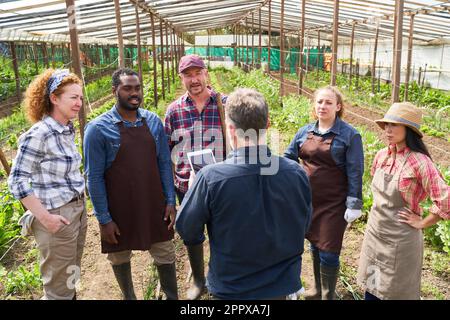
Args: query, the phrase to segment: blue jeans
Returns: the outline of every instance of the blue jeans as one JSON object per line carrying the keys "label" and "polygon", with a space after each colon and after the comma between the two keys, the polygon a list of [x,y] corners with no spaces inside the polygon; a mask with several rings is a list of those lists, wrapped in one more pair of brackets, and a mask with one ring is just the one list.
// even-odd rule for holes
{"label": "blue jeans", "polygon": [[340,263],[339,262],[339,254],[328,252],[323,251],[319,249],[312,244],[310,244],[310,249],[312,252],[319,251],[320,263],[322,265],[329,267],[339,267]]}

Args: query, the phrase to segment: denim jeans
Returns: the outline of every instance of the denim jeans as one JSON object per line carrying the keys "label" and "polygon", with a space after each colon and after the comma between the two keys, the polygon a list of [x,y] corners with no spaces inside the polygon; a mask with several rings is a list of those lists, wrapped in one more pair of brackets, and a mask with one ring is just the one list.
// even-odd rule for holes
{"label": "denim jeans", "polygon": [[319,249],[312,244],[310,244],[310,250],[313,252],[317,250],[319,251],[320,263],[322,265],[329,267],[339,267],[339,254],[323,251]]}

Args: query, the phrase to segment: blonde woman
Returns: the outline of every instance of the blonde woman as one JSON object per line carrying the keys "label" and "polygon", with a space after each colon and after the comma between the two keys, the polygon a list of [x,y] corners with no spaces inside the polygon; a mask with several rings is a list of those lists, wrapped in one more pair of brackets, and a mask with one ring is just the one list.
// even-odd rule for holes
{"label": "blonde woman", "polygon": [[44,295],[42,299],[49,300],[68,300],[76,298],[75,286],[80,274],[80,262],[85,241],[87,224],[84,197],[85,184],[80,170],[81,158],[74,141],[75,133],[72,121],[77,116],[82,104],[83,97],[81,80],[67,70],[57,70],[49,69],[36,77],[25,93],[24,107],[28,118],[34,125],[20,137],[18,151],[8,181],[11,192],[28,210],[21,220],[21,224],[33,234],[40,252],[40,269],[43,281]]}
{"label": "blonde woman", "polygon": [[[358,282],[365,290],[365,300],[420,299],[420,289],[423,258],[423,229],[433,225],[442,219],[450,219],[450,189],[435,166],[423,141],[420,126],[422,115],[420,110],[409,102],[393,104],[383,118],[375,122],[384,130],[389,145],[378,152],[374,160],[371,172],[373,177],[372,184],[373,202],[364,236],[358,271]],[[419,204],[428,197],[434,202],[426,219],[421,217],[423,211]]]}
{"label": "blonde woman", "polygon": [[313,209],[312,222],[306,237],[310,241],[314,275],[314,287],[306,294],[305,298],[313,300],[333,300],[335,296],[335,289],[338,276],[340,263],[339,258],[344,234],[347,224],[353,221],[361,216],[362,198],[362,178],[364,170],[364,160],[362,143],[360,134],[352,126],[341,119],[343,112],[344,104],[342,94],[334,87],[329,86],[317,90],[314,97],[313,112],[316,121],[301,128],[297,133],[285,153],[285,157],[301,163],[308,175],[312,191]]}

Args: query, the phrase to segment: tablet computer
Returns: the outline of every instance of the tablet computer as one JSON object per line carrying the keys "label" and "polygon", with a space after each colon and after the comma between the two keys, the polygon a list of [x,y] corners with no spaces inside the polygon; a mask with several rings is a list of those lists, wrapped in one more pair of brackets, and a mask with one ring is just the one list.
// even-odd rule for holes
{"label": "tablet computer", "polygon": [[205,166],[211,164],[216,163],[216,161],[213,153],[211,149],[205,149],[201,150],[192,152],[188,152],[187,155],[191,169],[196,173]]}

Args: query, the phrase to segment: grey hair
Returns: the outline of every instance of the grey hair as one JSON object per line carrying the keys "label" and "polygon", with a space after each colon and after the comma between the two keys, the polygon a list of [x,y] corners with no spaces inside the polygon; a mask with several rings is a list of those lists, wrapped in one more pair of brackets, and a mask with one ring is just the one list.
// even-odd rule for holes
{"label": "grey hair", "polygon": [[268,105],[262,94],[253,89],[245,88],[238,88],[228,96],[225,110],[227,118],[234,124],[236,128],[244,131],[253,130],[257,131],[266,129],[268,121]]}

